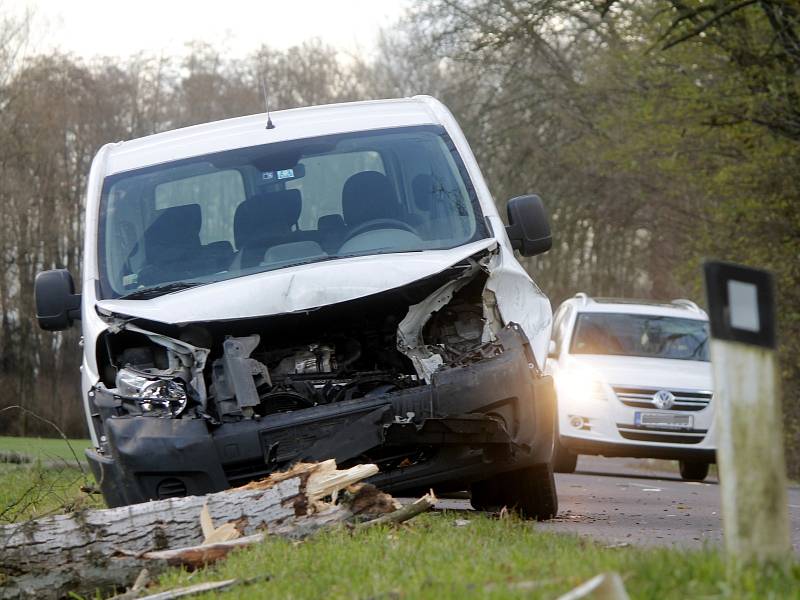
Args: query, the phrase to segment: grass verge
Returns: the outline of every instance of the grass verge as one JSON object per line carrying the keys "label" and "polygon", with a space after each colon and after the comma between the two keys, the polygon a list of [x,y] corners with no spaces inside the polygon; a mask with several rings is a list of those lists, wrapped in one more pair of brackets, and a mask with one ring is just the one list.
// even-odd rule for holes
{"label": "grass verge", "polygon": [[[734,579],[726,579],[726,568],[719,552],[712,550],[690,552],[670,549],[610,548],[572,536],[538,531],[535,524],[512,518],[498,520],[482,514],[446,513],[426,513],[400,529],[380,528],[356,532],[340,529],[325,533],[299,544],[277,538],[238,552],[219,565],[192,573],[178,569],[162,575],[158,588],[162,590],[201,582],[233,578],[269,577],[255,584],[237,586],[224,593],[226,598],[256,599],[261,598],[555,598],[600,572],[619,571],[632,598],[682,599],[687,598],[800,598],[800,565],[794,564],[786,572],[756,569],[738,571]],[[457,519],[468,517],[469,524],[457,526]]]}
{"label": "grass verge", "polygon": [[[206,581],[267,576],[256,584],[238,586],[217,594],[233,599],[268,598],[554,598],[601,572],[619,571],[632,598],[800,598],[800,565],[794,562],[786,571],[743,569],[728,578],[723,558],[717,550],[687,551],[666,549],[610,548],[574,536],[538,531],[535,523],[510,518],[496,519],[480,513],[440,512],[423,515],[400,529],[382,528],[354,532],[340,527],[300,543],[270,538],[262,544],[234,553],[223,563],[192,573],[175,568],[162,575],[155,589],[163,590]],[[0,525],[79,508],[103,506],[99,496],[88,496],[80,491],[80,486],[93,481],[76,466],[72,453],[63,440],[0,437],[0,452],[16,452],[34,458],[29,464],[0,464]],[[80,457],[89,440],[76,440],[72,447]]]}
{"label": "grass verge", "polygon": [[[0,524],[12,523],[56,513],[68,512],[83,507],[102,507],[100,496],[84,494],[80,489],[82,485],[92,484],[93,480],[83,459],[83,452],[90,444],[89,440],[70,440],[70,445],[59,439],[8,437],[0,437]],[[76,462],[76,456],[83,462],[82,466]]]}
{"label": "grass verge", "polygon": [[84,450],[92,445],[90,440],[81,439],[69,440],[69,446],[62,438],[40,438],[22,437],[0,436],[0,456],[14,453],[29,457],[34,460],[38,459],[42,461],[59,461],[74,462],[76,455],[81,461],[85,460]]}
{"label": "grass verge", "polygon": [[99,508],[103,506],[100,496],[84,494],[81,490],[81,486],[94,483],[89,472],[83,472],[74,466],[52,467],[38,462],[27,465],[16,465],[0,464],[0,524],[7,524],[45,516],[51,514],[59,514],[86,507]]}

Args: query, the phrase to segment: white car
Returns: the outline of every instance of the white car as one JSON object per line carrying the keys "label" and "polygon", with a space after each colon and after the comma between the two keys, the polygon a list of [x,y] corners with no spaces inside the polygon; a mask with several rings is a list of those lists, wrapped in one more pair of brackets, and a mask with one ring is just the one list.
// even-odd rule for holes
{"label": "white car", "polygon": [[554,461],[555,471],[574,472],[578,454],[669,459],[679,460],[681,476],[687,480],[704,480],[711,464],[715,462],[714,407],[709,349],[708,316],[690,300],[675,300],[668,304],[596,298],[580,293],[561,305],[554,318],[553,338],[550,345],[548,368],[556,383],[558,411],[558,431]]}

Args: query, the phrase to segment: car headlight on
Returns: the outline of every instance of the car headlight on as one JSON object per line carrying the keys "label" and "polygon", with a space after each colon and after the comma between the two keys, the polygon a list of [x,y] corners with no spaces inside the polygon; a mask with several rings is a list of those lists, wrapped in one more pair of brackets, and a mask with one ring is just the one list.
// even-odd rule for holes
{"label": "car headlight on", "polygon": [[591,369],[583,367],[572,367],[558,371],[555,376],[555,382],[559,396],[566,397],[579,401],[606,401],[608,397],[608,385],[599,373]]}
{"label": "car headlight on", "polygon": [[134,400],[143,413],[155,416],[179,416],[187,406],[188,398],[186,388],[181,380],[152,375],[124,368],[119,370],[116,379],[117,393],[126,400]]}

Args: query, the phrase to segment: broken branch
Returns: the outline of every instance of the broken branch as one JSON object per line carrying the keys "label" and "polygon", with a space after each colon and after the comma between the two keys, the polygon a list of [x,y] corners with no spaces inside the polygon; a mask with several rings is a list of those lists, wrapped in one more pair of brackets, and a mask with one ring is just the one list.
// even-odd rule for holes
{"label": "broken branch", "polygon": [[434,506],[437,500],[432,490],[429,493],[411,503],[404,506],[400,509],[377,518],[366,522],[360,523],[358,527],[368,527],[385,524],[397,524],[408,520],[428,510]]}

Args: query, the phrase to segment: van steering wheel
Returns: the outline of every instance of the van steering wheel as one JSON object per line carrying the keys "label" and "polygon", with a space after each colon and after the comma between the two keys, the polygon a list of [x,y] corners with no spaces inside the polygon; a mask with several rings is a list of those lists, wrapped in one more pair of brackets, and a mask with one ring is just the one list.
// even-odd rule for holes
{"label": "van steering wheel", "polygon": [[351,239],[365,232],[378,229],[401,229],[418,236],[416,231],[408,224],[400,220],[389,218],[380,218],[366,221],[356,226],[349,232],[344,241],[343,244],[347,242]]}

